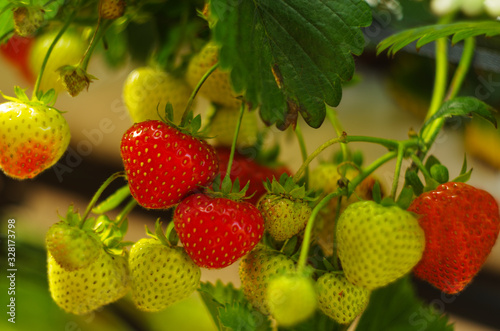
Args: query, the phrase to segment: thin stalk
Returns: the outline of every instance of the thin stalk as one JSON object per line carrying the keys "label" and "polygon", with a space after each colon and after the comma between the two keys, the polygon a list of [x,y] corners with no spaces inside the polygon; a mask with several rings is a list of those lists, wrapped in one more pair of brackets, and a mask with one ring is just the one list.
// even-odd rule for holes
{"label": "thin stalk", "polygon": [[59,31],[55,38],[49,47],[43,61],[36,81],[34,86],[32,98],[35,99],[39,89],[45,68],[47,64],[49,58],[56,44],[72,22],[78,11],[79,10],[74,10],[67,19],[63,26]]}
{"label": "thin stalk", "polygon": [[125,173],[122,171],[115,173],[108,178],[99,188],[89,203],[84,213],[82,218],[81,227],[83,227],[83,225],[91,211],[105,189],[116,179],[120,177],[124,177]]}
{"label": "thin stalk", "polygon": [[342,195],[342,191],[340,189],[335,192],[329,194],[324,197],[314,208],[308,220],[304,234],[303,243],[302,241],[300,256],[297,265],[297,271],[299,272],[303,271],[306,265],[309,250],[310,242],[311,237],[315,219],[316,219],[317,215],[321,209],[323,209],[326,204],[332,199]]}
{"label": "thin stalk", "polygon": [[116,223],[119,225],[125,220],[128,215],[134,208],[137,204],[137,202],[133,197],[127,204],[116,218]]}
{"label": "thin stalk", "polygon": [[341,137],[337,138],[331,139],[321,145],[311,154],[310,154],[297,171],[293,177],[293,181],[296,182],[300,179],[305,170],[308,166],[321,152],[327,148],[332,145],[343,141],[343,137]]}
{"label": "thin stalk", "polygon": [[400,175],[401,171],[402,163],[404,156],[405,148],[404,144],[401,144],[398,149],[397,152],[397,157],[396,166],[395,170],[394,175],[391,192],[391,197],[395,198],[396,196],[399,180]]}
{"label": "thin stalk", "polygon": [[338,221],[340,214],[342,200],[343,196],[339,196],[334,221],[334,229],[332,239],[333,249],[332,264],[335,269],[336,270],[340,270],[340,266],[338,262],[337,251],[336,253],[337,243],[337,227]]}
{"label": "thin stalk", "polygon": [[205,74],[204,74],[192,92],[189,99],[185,110],[182,117],[181,123],[183,123],[185,120],[193,104],[194,100],[196,96],[203,84],[206,80],[217,68],[219,64],[217,61]]}
{"label": "thin stalk", "polygon": [[422,160],[416,155],[411,155],[411,158],[413,162],[417,167],[422,172],[425,177],[432,178],[431,174],[429,172],[425,166],[422,162]]}
{"label": "thin stalk", "polygon": [[470,68],[472,61],[475,49],[475,38],[469,37],[464,40],[464,45],[460,61],[455,72],[450,84],[445,100],[449,100],[455,97],[458,93],[461,87]]}
{"label": "thin stalk", "polygon": [[353,193],[355,189],[361,182],[378,168],[389,161],[398,156],[398,151],[390,151],[371,163],[370,165],[363,169],[363,171],[351,181],[349,182],[348,187],[348,197]]}
{"label": "thin stalk", "polygon": [[102,38],[108,28],[111,26],[112,22],[111,20],[107,20],[101,25],[102,19],[99,17],[96,29],[93,35],[89,45],[85,53],[80,62],[80,67],[84,70],[86,71],[93,52],[100,39]]}
{"label": "thin stalk", "polygon": [[[327,106],[326,113],[327,117],[330,122],[332,125],[337,135],[337,137],[340,137],[344,135],[344,131],[340,122],[337,116],[337,113],[335,109],[328,107]],[[349,155],[348,149],[346,144],[341,144],[341,149],[344,162],[348,159],[348,153]]]}
{"label": "thin stalk", "polygon": [[230,155],[225,176],[225,180],[229,180],[233,161],[238,137],[241,125],[243,115],[244,115],[245,108],[245,104],[241,102],[240,112],[239,116],[233,137],[233,139],[231,147]]}
{"label": "thin stalk", "polygon": [[[307,150],[304,137],[301,129],[299,125],[299,123],[297,123],[294,131],[298,141],[301,154],[302,158],[302,161],[305,162],[307,158]],[[308,166],[305,170],[306,184],[308,181],[309,174],[309,170]]]}

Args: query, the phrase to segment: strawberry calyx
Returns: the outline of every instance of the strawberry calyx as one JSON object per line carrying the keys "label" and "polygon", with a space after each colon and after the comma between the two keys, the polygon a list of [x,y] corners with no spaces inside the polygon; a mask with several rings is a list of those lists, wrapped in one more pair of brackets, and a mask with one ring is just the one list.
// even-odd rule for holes
{"label": "strawberry calyx", "polygon": [[88,90],[90,84],[93,80],[97,80],[96,77],[87,73],[86,70],[79,65],[75,66],[67,65],[62,67],[58,70],[61,76],[64,86],[70,95],[74,97],[78,95],[82,91],[85,89]]}
{"label": "strawberry calyx", "polygon": [[311,202],[315,201],[318,198],[313,190],[306,190],[305,184],[300,184],[296,183],[290,175],[284,172],[278,180],[274,176],[272,180],[267,179],[263,184],[269,194],[279,195],[283,197],[287,198],[291,200],[301,200]]}
{"label": "strawberry calyx", "polygon": [[249,181],[243,188],[240,188],[240,183],[238,178],[231,182],[230,176],[226,176],[221,180],[220,172],[215,178],[210,188],[206,188],[205,193],[211,197],[216,198],[226,198],[231,200],[238,201],[249,199],[254,195],[245,196],[249,187],[250,183]]}
{"label": "strawberry calyx", "polygon": [[56,94],[54,89],[51,89],[44,93],[40,91],[31,100],[27,95],[25,91],[28,89],[22,89],[18,86],[14,86],[14,90],[16,97],[12,97],[7,95],[0,91],[0,95],[5,99],[13,102],[25,104],[34,107],[50,108],[62,113],[61,111],[53,107],[56,101]]}
{"label": "strawberry calyx", "polygon": [[204,135],[202,130],[200,130],[202,125],[201,120],[201,115],[199,114],[195,116],[194,115],[192,110],[189,110],[186,116],[183,116],[181,121],[178,125],[174,123],[174,112],[172,104],[169,102],[165,105],[164,114],[166,115],[162,116],[158,111],[159,118],[166,124],[174,128],[183,133],[191,136],[198,139],[204,139],[211,138]]}
{"label": "strawberry calyx", "polygon": [[175,229],[173,221],[169,222],[165,231],[163,231],[162,226],[162,222],[158,218],[155,223],[155,233],[151,232],[147,226],[145,226],[146,230],[146,234],[150,237],[158,240],[164,245],[171,247],[177,247],[179,240],[179,238]]}
{"label": "strawberry calyx", "polygon": [[133,244],[133,242],[123,241],[123,240],[128,228],[128,219],[124,219],[120,222],[116,222],[115,220],[111,220],[108,216],[104,215],[99,215],[93,223],[95,224],[93,228],[96,234],[97,234],[104,246],[104,248],[108,253],[116,255],[122,255],[124,252],[124,247],[129,246]]}

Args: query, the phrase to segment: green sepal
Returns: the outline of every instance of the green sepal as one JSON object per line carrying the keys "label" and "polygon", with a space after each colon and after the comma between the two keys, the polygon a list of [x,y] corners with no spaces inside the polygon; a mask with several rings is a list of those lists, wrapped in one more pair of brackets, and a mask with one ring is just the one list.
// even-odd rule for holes
{"label": "green sepal", "polygon": [[380,203],[380,205],[381,205],[385,207],[398,206],[399,208],[399,206],[396,202],[392,197],[384,197]]}
{"label": "green sepal", "polygon": [[450,181],[455,182],[467,182],[470,178],[473,168],[472,168],[469,170],[467,170],[467,159],[466,154],[464,154],[464,158],[461,170],[459,176]]}
{"label": "green sepal", "polygon": [[397,200],[397,204],[400,208],[404,210],[408,209],[408,208],[413,200],[414,192],[412,188],[413,187],[405,186],[400,193],[398,198]]}
{"label": "green sepal", "polygon": [[430,172],[433,179],[434,179],[441,184],[444,183],[448,182],[449,178],[449,174],[448,170],[444,165],[440,164],[436,164],[431,167]]}
{"label": "green sepal", "polygon": [[326,271],[337,271],[336,269],[333,265],[329,260],[328,258],[324,257],[323,258],[323,262],[324,266],[326,269]]}
{"label": "green sepal", "polygon": [[280,251],[285,255],[289,257],[293,256],[297,251],[298,236],[293,236],[292,237],[285,241]]}
{"label": "green sepal", "polygon": [[123,242],[123,239],[128,229],[128,219],[126,218],[119,224],[112,220],[106,215],[99,215],[95,221],[94,231],[100,239],[103,244],[107,250],[120,249],[131,244],[130,242]]}
{"label": "green sepal", "polygon": [[207,188],[206,193],[211,196],[217,198],[226,198],[237,201],[251,198],[254,195],[246,196],[250,183],[251,182],[247,182],[243,188],[240,188],[240,183],[237,177],[233,183],[228,175],[223,177],[222,181],[219,173],[215,178],[212,183],[212,188]]}
{"label": "green sepal", "polygon": [[434,155],[430,155],[427,159],[425,163],[425,168],[426,168],[428,172],[430,172],[432,167],[433,166],[437,164],[441,164],[441,163]]}
{"label": "green sepal", "polygon": [[372,189],[372,198],[375,202],[379,203],[382,201],[382,197],[381,188],[379,181],[377,180],[374,185]]}
{"label": "green sepal", "polygon": [[168,225],[166,231],[165,230],[167,240],[171,246],[177,246],[179,241],[179,238],[177,233],[175,229],[175,225],[173,221],[171,221]]}
{"label": "green sepal", "polygon": [[0,90],[0,95],[5,99],[9,101],[26,104],[31,106],[38,107],[48,107],[53,109],[61,113],[63,113],[57,109],[53,107],[57,99],[57,95],[53,89],[49,90],[45,93],[39,90],[32,100],[27,96],[26,91],[28,89],[22,89],[18,86],[14,86],[14,90],[16,97],[7,96],[2,92]]}
{"label": "green sepal", "polygon": [[273,177],[272,181],[267,179],[263,184],[269,194],[280,195],[292,200],[299,199],[310,202],[315,201],[317,197],[314,194],[312,190],[306,190],[305,184],[299,184],[294,182],[293,177],[290,177],[287,173],[283,173],[278,180]]}
{"label": "green sepal", "polygon": [[422,194],[424,189],[424,186],[420,178],[415,170],[407,170],[405,176],[405,186],[409,186],[412,188],[415,195],[418,196]]}
{"label": "green sepal", "polygon": [[110,211],[114,209],[120,205],[124,200],[130,196],[130,190],[128,184],[127,184],[116,191],[107,198],[92,209],[92,212],[96,214],[102,214]]}

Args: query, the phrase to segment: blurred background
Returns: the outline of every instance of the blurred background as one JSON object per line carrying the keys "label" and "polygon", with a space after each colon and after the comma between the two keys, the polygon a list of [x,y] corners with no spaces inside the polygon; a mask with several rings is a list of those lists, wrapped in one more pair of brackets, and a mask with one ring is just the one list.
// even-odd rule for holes
{"label": "blurred background", "polygon": [[[16,219],[16,260],[17,268],[16,299],[18,303],[18,324],[14,325],[5,322],[5,315],[0,322],[1,330],[164,330],[162,322],[167,320],[172,330],[215,330],[211,320],[197,295],[160,313],[144,314],[136,312],[128,297],[89,316],[77,317],[66,314],[52,302],[47,285],[43,242],[46,231],[71,204],[83,211],[100,184],[114,172],[122,170],[119,147],[121,137],[132,123],[124,104],[122,96],[123,84],[129,72],[143,64],[129,58],[118,67],[111,68],[101,54],[92,57],[88,72],[99,78],[75,99],[63,92],[59,96],[55,107],[63,111],[71,129],[72,139],[68,151],[62,158],[59,165],[46,171],[33,180],[17,181],[0,174],[0,233],[5,233],[7,219]],[[418,130],[427,109],[433,82],[433,46],[425,47],[417,53],[414,46],[405,49],[393,58],[375,54],[374,45],[404,24],[390,15],[388,9],[379,11],[372,26],[366,29],[367,51],[356,59],[357,71],[357,83],[345,88],[342,101],[337,110],[345,131],[352,135],[367,135],[395,139],[405,139],[410,129]],[[437,139],[432,151],[449,170],[451,178],[459,175],[465,152],[468,156],[468,165],[474,169],[469,183],[490,192],[500,202],[500,133],[492,127],[483,124],[479,119],[451,119]],[[458,331],[475,330],[500,330],[500,244],[497,243],[483,269],[470,286],[457,296],[448,297],[424,283],[415,280],[415,285],[420,296],[440,311],[449,313]],[[474,70],[469,73],[463,93],[475,96],[500,109],[500,50],[498,38],[479,39],[478,52],[474,60]],[[297,170],[302,162],[296,138],[290,131],[281,131],[271,127],[269,136],[282,146],[279,159],[293,171]],[[31,85],[24,73],[5,56],[0,56],[0,91],[13,96],[14,85],[30,89]],[[125,239],[135,241],[145,236],[144,225],[152,227],[157,217],[168,218],[168,212],[147,211],[138,207],[129,216],[130,229]],[[336,135],[328,122],[319,129],[313,129],[300,122],[309,152]],[[238,285],[237,264],[220,271],[202,270],[202,280],[213,281],[218,279]],[[357,144],[352,148],[362,151],[366,165],[379,157],[385,150],[373,145]],[[392,181],[395,163],[388,163],[376,172],[387,188]],[[460,44],[450,49],[452,59],[460,59]],[[324,152],[318,159],[330,160],[336,149],[332,148]],[[2,269],[0,282],[2,297],[7,287]],[[203,112],[208,105],[204,100],[199,99],[197,111]],[[109,188],[109,193],[125,183],[118,181]],[[179,317],[189,311],[189,321]],[[412,25],[411,15],[407,17],[405,25]],[[420,20],[431,15],[419,13]]]}

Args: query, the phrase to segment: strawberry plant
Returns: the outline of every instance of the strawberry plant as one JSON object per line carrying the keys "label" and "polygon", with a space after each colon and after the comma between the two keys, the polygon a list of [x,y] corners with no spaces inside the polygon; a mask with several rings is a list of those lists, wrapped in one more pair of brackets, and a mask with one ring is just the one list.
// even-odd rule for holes
{"label": "strawberry plant", "polygon": [[[426,315],[425,330],[454,330],[448,315],[425,303],[415,286],[420,280],[443,295],[466,293],[489,257],[500,233],[500,215],[495,195],[467,182],[474,176],[465,157],[460,172],[433,154],[441,134],[453,119],[479,118],[496,130],[497,117],[493,106],[469,90],[479,44],[498,44],[500,24],[495,18],[499,11],[493,1],[482,1],[248,0],[138,0],[0,1],[0,40],[4,54],[22,70],[27,86],[14,86],[15,97],[1,92],[6,101],[0,105],[0,169],[10,179],[36,181],[60,160],[73,142],[65,110],[58,108],[63,97],[75,103],[95,96],[91,60],[101,61],[112,71],[127,67],[127,74],[117,83],[128,123],[114,152],[122,163],[95,192],[81,215],[73,205],[44,233],[48,293],[59,314],[90,316],[103,313],[130,324],[129,329],[153,330],[158,315],[163,329],[185,329],[195,305],[205,318],[199,330],[423,330],[415,316]],[[406,50],[424,49],[433,45],[430,81],[390,83],[393,89],[406,92],[407,84],[424,90],[415,103],[407,93],[402,99],[423,114],[419,127],[409,128],[405,140],[346,131],[337,110],[345,91],[364,78],[358,67],[363,60],[393,62]],[[131,230],[129,224],[139,225],[131,211],[142,211],[155,225],[155,232]],[[313,150],[303,127],[312,132],[326,126],[333,127]],[[357,144],[371,145],[378,155],[367,163]],[[379,27],[384,14],[386,36],[374,38],[371,32]],[[283,161],[291,154],[301,155],[301,163],[296,167]],[[226,278],[214,281],[209,278],[222,269]],[[188,312],[174,313],[181,305],[188,305]],[[109,193],[111,185],[121,181],[121,187]],[[380,170],[389,164],[393,169],[389,175]],[[294,150],[284,142],[292,140],[299,146]],[[384,123],[395,123],[394,119],[384,118]],[[323,159],[325,150],[334,156]]]}

